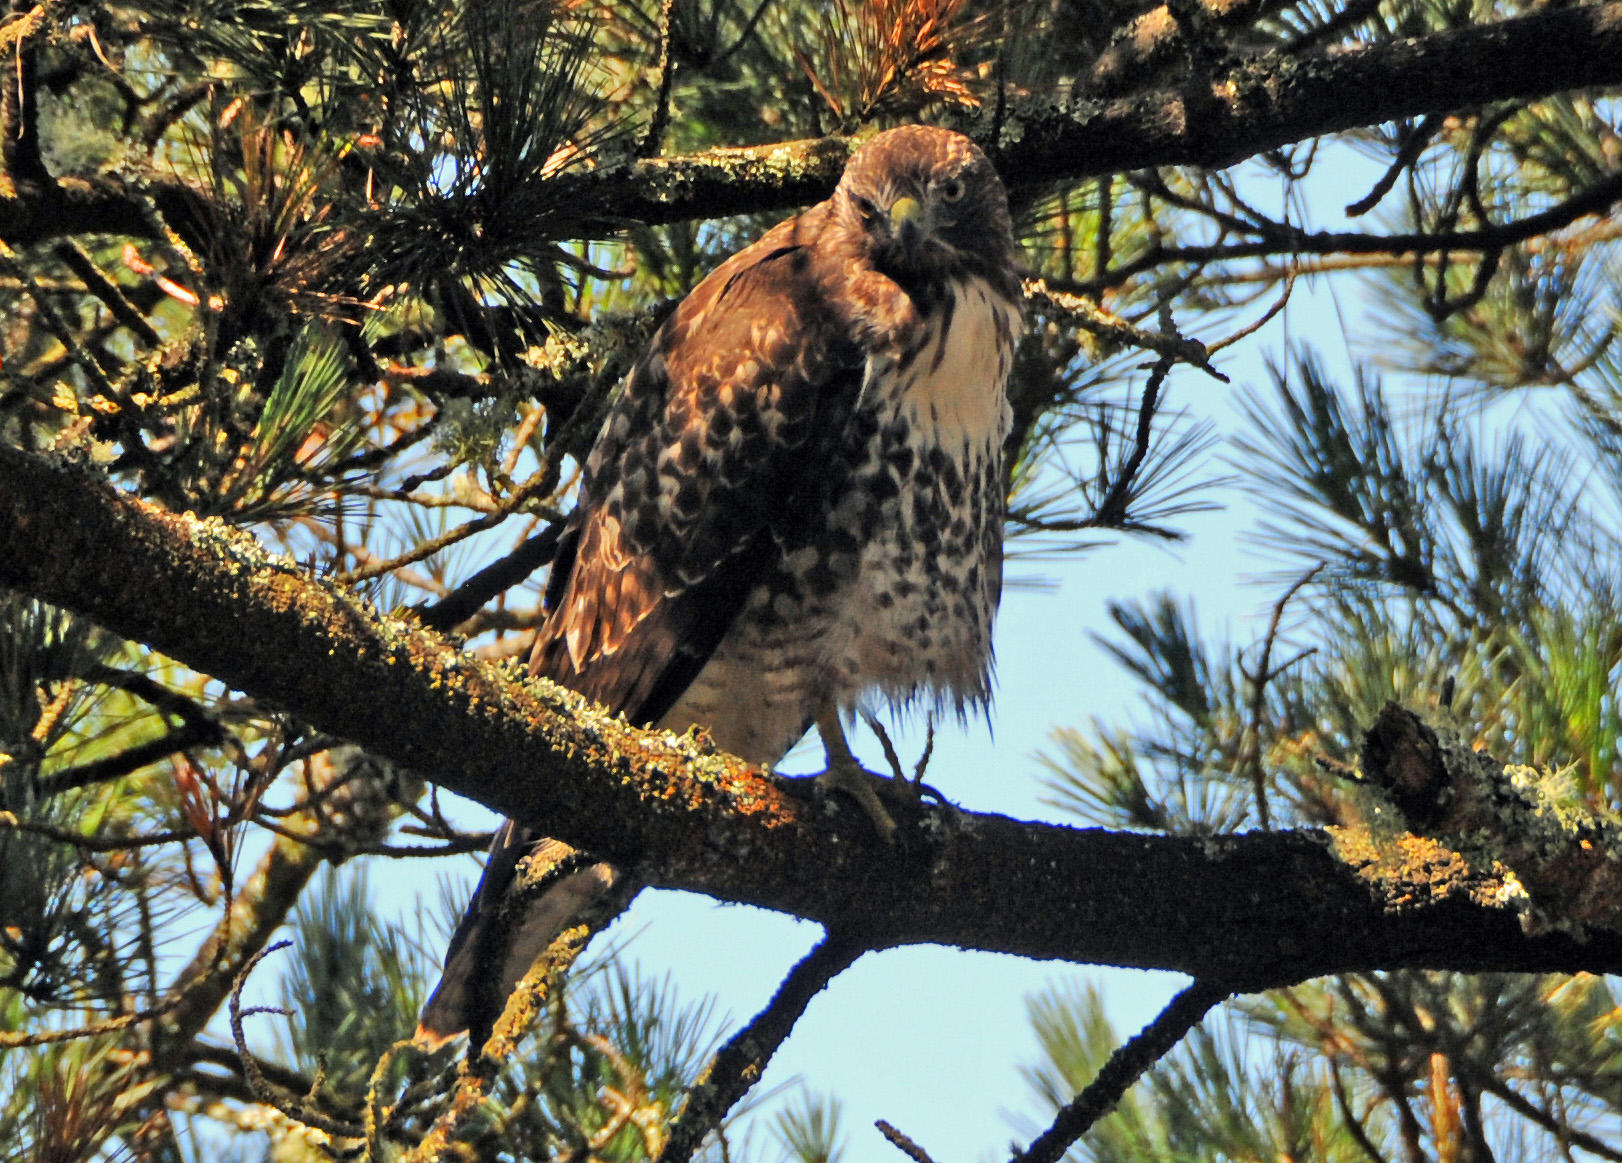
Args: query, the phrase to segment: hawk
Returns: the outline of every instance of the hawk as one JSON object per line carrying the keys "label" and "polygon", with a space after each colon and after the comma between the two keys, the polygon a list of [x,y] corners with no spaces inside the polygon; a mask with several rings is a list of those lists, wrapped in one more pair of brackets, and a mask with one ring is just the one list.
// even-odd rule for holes
{"label": "hawk", "polygon": [[[874,693],[896,706],[922,697],[962,713],[990,700],[993,617],[1000,597],[1005,485],[1003,448],[1011,420],[1006,388],[1022,326],[1016,255],[1005,191],[988,158],[964,135],[916,125],[878,134],[853,154],[832,197],[778,226],[719,266],[680,303],[632,371],[586,461],[578,503],[559,540],[530,668],[640,723],[679,731],[701,725],[721,749],[760,765],[773,765],[815,724],[829,755],[829,776],[883,815],[843,738],[841,719]],[[502,965],[480,964],[480,929],[538,834],[508,822],[499,833],[475,900],[453,938],[440,986],[424,1011],[420,1033],[437,1043],[467,1028],[487,1030],[511,986],[609,871],[574,866],[522,921]]]}

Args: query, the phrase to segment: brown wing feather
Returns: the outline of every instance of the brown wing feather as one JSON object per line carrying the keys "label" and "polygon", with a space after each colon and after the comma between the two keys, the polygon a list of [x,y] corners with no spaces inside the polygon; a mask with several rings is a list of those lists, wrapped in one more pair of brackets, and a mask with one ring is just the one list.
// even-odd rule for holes
{"label": "brown wing feather", "polygon": [[[826,460],[816,446],[838,436],[861,386],[863,358],[826,301],[803,239],[816,238],[825,225],[826,203],[777,228],[718,268],[677,308],[634,369],[588,460],[579,503],[560,537],[547,594],[548,613],[532,653],[531,668],[645,724],[664,714],[702,669],[802,511],[804,488]],[[520,858],[552,842],[509,822],[498,832],[475,898],[451,940],[441,981],[423,1013],[418,1035],[431,1047],[467,1028],[482,1042],[518,975],[581,903],[603,896],[614,878],[608,865],[589,861],[506,926],[492,924]]]}
{"label": "brown wing feather", "polygon": [[808,244],[826,224],[825,204],[779,226],[717,269],[676,309],[630,377],[587,463],[580,503],[560,546],[548,598],[549,613],[532,655],[532,669],[642,723],[655,721],[680,696],[722,639],[749,591],[775,554],[775,539],[795,518],[802,486],[818,469],[808,447],[817,432],[839,431],[860,388],[863,358],[825,299]]}

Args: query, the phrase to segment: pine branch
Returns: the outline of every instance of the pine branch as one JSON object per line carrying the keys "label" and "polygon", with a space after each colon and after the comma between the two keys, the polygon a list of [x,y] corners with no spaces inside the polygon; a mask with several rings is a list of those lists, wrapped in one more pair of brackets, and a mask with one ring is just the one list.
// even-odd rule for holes
{"label": "pine branch", "polygon": [[128,748],[116,754],[57,771],[38,781],[38,795],[45,798],[120,778],[189,748],[217,743],[221,736],[220,728],[212,724],[186,724],[160,737]]}
{"label": "pine branch", "polygon": [[[1261,55],[1217,75],[1194,78],[1183,85],[1106,103],[1083,101],[1070,110],[1057,109],[1045,94],[1029,103],[1009,102],[998,141],[985,141],[1013,193],[1057,182],[1174,164],[1221,168],[1269,150],[1336,132],[1503,100],[1536,98],[1576,89],[1622,83],[1622,0],[1610,0],[1473,27],[1322,53]],[[857,142],[832,137],[654,160],[559,176],[580,204],[599,207],[606,219],[633,219],[652,224],[796,207],[827,196]],[[986,129],[970,118],[955,126],[973,136]]]}
{"label": "pine branch", "polygon": [[1082,831],[965,812],[903,853],[880,844],[860,812],[820,813],[787,786],[708,748],[702,737],[638,731],[549,684],[518,682],[503,668],[479,664],[405,621],[388,619],[265,553],[250,536],[134,502],[81,471],[13,450],[0,449],[0,582],[70,609],[417,770],[520,821],[530,821],[609,860],[626,863],[651,885],[690,890],[812,919],[875,948],[928,941],[1032,957],[1175,970],[1252,989],[1337,971],[1403,967],[1520,971],[1609,972],[1622,968],[1622,933],[1594,927],[1583,941],[1562,931],[1524,932],[1499,879],[1437,842],[1400,834],[1393,840],[1345,830],[1193,838]]}
{"label": "pine branch", "polygon": [[811,1001],[834,977],[845,970],[865,951],[864,946],[829,935],[794,966],[766,1007],[727,1041],[688,1092],[657,1163],[688,1163],[707,1136],[719,1128],[732,1108],[760,1078],[778,1048],[785,1041]]}
{"label": "pine branch", "polygon": [[[1215,75],[1109,102],[1081,102],[1066,110],[1045,99],[1005,106],[997,141],[985,140],[1014,194],[1068,180],[1171,165],[1224,167],[1272,149],[1332,133],[1512,99],[1533,99],[1574,90],[1622,83],[1622,0],[1543,11],[1501,22],[1327,52],[1262,54]],[[826,198],[858,142],[851,138],[830,137],[710,151],[681,158],[629,160],[550,177],[557,202],[593,208],[580,230],[606,236],[628,220],[656,224],[792,208]],[[150,237],[152,226],[140,200],[149,196],[169,223],[194,221],[203,199],[180,182],[148,181],[137,191],[115,177],[95,176],[52,183],[41,190],[0,195],[0,237],[15,245],[92,231]],[[956,126],[983,139],[990,129],[969,117]]]}
{"label": "pine branch", "polygon": [[[1257,236],[1248,241],[1184,246],[1153,245],[1131,260],[1094,279],[1069,282],[1053,280],[1054,287],[1082,296],[1091,296],[1120,285],[1149,270],[1168,264],[1203,266],[1278,255],[1296,256],[1309,255],[1344,256],[1351,266],[1350,256],[1426,256],[1455,253],[1491,254],[1523,242],[1558,232],[1587,217],[1607,214],[1622,198],[1622,172],[1598,181],[1557,204],[1517,219],[1475,229],[1452,231],[1423,231],[1386,235],[1363,232],[1308,232],[1280,223],[1252,223],[1247,232]],[[1194,206],[1196,212],[1206,213],[1208,208]]]}
{"label": "pine branch", "polygon": [[1209,1010],[1232,995],[1233,989],[1215,982],[1198,979],[1179,993],[1141,1032],[1120,1046],[1111,1056],[1091,1083],[1059,1112],[1051,1126],[1025,1150],[1012,1157],[1011,1163],[1054,1163],[1100,1119],[1112,1109],[1130,1087],[1199,1023]]}
{"label": "pine branch", "polygon": [[[165,996],[180,1000],[158,1025],[154,1058],[161,1068],[175,1064],[189,1054],[192,1041],[229,997],[234,978],[265,949],[271,937],[284,922],[309,881],[332,854],[335,839],[365,845],[381,837],[394,813],[381,780],[352,777],[352,764],[341,769],[330,763],[317,764],[320,791],[337,784],[333,793],[313,809],[291,816],[254,871],[241,885],[226,912],[190,961],[175,977]],[[341,838],[332,835],[332,819],[343,819],[347,834]]]}
{"label": "pine branch", "polygon": [[564,524],[560,521],[550,524],[538,534],[528,538],[510,553],[478,571],[455,590],[437,602],[419,609],[419,616],[426,627],[446,632],[477,614],[484,605],[498,594],[522,582],[537,569],[551,561]]}

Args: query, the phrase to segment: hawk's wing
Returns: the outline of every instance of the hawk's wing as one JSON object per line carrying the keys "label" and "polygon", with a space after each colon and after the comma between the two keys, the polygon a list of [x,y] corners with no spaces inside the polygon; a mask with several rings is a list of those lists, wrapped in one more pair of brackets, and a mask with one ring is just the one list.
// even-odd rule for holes
{"label": "hawk's wing", "polygon": [[[826,227],[826,203],[782,224],[720,266],[681,303],[633,370],[588,459],[579,503],[559,541],[532,669],[644,724],[658,720],[695,678],[737,616],[751,587],[775,558],[777,540],[817,514],[805,487],[824,471],[861,387],[864,357],[815,278],[812,244]],[[418,1037],[431,1047],[467,1028],[481,1042],[512,988],[574,909],[607,895],[615,878],[610,866],[585,860],[576,868],[571,850],[509,820],[497,834],[479,886],[450,943],[440,984],[423,1011]],[[545,858],[553,883],[518,916],[495,925],[508,887],[524,857]]]}
{"label": "hawk's wing", "polygon": [[533,654],[532,669],[644,724],[656,721],[680,696],[715,650],[761,572],[774,559],[774,539],[813,515],[805,504],[804,487],[827,462],[819,447],[836,438],[861,387],[863,356],[818,286],[812,244],[826,224],[821,205],[776,228],[718,268],[676,309],[631,375],[589,458],[578,508],[561,538],[548,593],[548,614]]}

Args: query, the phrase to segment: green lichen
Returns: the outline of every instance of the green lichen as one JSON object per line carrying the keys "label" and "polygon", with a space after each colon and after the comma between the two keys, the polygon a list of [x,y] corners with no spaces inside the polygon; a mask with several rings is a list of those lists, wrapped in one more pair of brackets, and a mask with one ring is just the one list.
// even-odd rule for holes
{"label": "green lichen", "polygon": [[1528,933],[1559,930],[1581,937],[1593,926],[1622,931],[1622,820],[1583,801],[1567,772],[1504,764],[1473,747],[1466,736],[1454,728],[1424,725],[1434,740],[1443,785],[1433,789],[1428,817],[1414,826],[1426,839],[1457,853],[1468,866],[1490,875],[1496,885],[1484,903],[1515,909]]}

